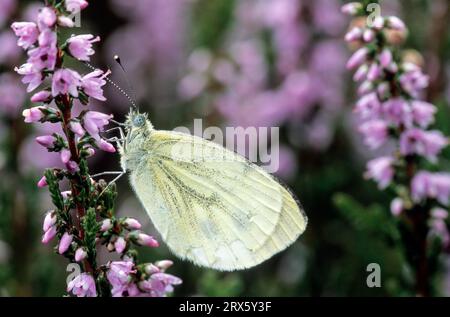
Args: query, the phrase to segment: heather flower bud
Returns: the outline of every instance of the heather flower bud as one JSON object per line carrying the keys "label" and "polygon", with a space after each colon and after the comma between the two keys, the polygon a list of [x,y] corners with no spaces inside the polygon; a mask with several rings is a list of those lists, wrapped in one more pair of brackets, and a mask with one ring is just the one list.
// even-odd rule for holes
{"label": "heather flower bud", "polygon": [[26,109],[22,112],[22,114],[25,119],[23,120],[27,123],[32,123],[37,122],[43,118],[43,114],[41,110],[40,111],[41,107],[32,107],[34,108]]}
{"label": "heather flower bud", "polygon": [[56,235],[57,231],[55,226],[52,226],[45,232],[42,238],[42,243],[45,244],[49,243]]}
{"label": "heather flower bud", "polygon": [[56,138],[54,136],[50,135],[46,135],[44,136],[40,136],[35,139],[37,143],[47,148],[49,148],[53,147],[54,143],[56,140]]}
{"label": "heather flower bud", "polygon": [[38,181],[37,186],[40,188],[47,186],[48,184],[46,180],[45,176],[44,176]]}
{"label": "heather flower bud", "polygon": [[363,40],[368,43],[368,42],[372,42],[373,41],[375,37],[375,33],[374,31],[370,29],[366,29],[363,34]]}
{"label": "heather flower bud", "polygon": [[369,51],[367,51],[369,50],[365,47],[358,49],[350,58],[347,63],[346,67],[349,69],[352,69],[361,65],[366,59]]}
{"label": "heather flower bud", "polygon": [[74,237],[70,234],[66,232],[65,232],[62,237],[59,244],[58,249],[58,253],[61,254],[65,253],[69,248],[72,242],[73,238]]}
{"label": "heather flower bud", "polygon": [[56,213],[55,211],[49,211],[46,215],[44,219],[43,226],[43,230],[44,232],[48,231],[51,227],[55,225],[57,220]]}
{"label": "heather flower bud", "polygon": [[159,245],[158,241],[151,236],[148,235],[143,233],[139,233],[136,240],[137,243],[143,246],[156,247],[160,246]]}
{"label": "heather flower bud", "polygon": [[166,270],[173,265],[173,261],[169,260],[162,260],[155,263],[155,265],[159,268],[164,271],[165,270]]}
{"label": "heather flower bud", "polygon": [[71,154],[69,150],[67,149],[62,149],[60,155],[61,160],[64,164],[68,163],[71,157]]}
{"label": "heather flower bud", "polygon": [[160,272],[160,268],[155,265],[150,263],[151,264],[147,264],[144,269],[146,274],[151,275],[155,273],[159,273]]}
{"label": "heather flower bud", "polygon": [[46,90],[44,90],[34,94],[31,98],[31,101],[35,103],[42,102],[48,102],[52,99],[51,92]]}
{"label": "heather flower bud", "polygon": [[77,262],[81,262],[82,261],[87,257],[87,252],[83,249],[85,248],[78,248],[75,253],[75,259]]}
{"label": "heather flower bud", "polygon": [[118,237],[116,241],[114,243],[114,247],[117,253],[122,254],[125,249],[127,244],[125,239],[122,237]]}
{"label": "heather flower bud", "polygon": [[386,19],[388,27],[397,30],[402,31],[406,29],[406,27],[403,21],[397,17],[395,16],[391,16]]}
{"label": "heather flower bud", "polygon": [[352,2],[347,4],[346,4],[341,7],[341,12],[345,14],[350,15],[352,16],[357,14],[357,13],[363,9],[363,7],[361,3],[356,2]]}
{"label": "heather flower bud", "polygon": [[404,208],[404,203],[402,199],[400,198],[395,198],[391,203],[390,208],[392,215],[393,215],[397,217],[401,214]]}
{"label": "heather flower bud", "polygon": [[143,226],[139,223],[139,221],[133,218],[126,218],[126,220],[124,222],[125,228],[133,230],[139,229]]}
{"label": "heather flower bud", "polygon": [[72,132],[81,137],[85,134],[85,131],[80,123],[80,122],[75,121],[71,121],[69,125],[70,128]]}
{"label": "heather flower bud", "polygon": [[105,232],[109,230],[113,227],[112,221],[109,219],[105,219],[104,221],[103,219],[101,226],[100,231]]}

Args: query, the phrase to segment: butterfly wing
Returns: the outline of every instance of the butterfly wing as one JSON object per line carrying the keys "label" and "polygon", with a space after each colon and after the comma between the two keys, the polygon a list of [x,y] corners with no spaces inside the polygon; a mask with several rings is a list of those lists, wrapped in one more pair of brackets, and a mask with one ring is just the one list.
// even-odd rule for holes
{"label": "butterfly wing", "polygon": [[251,267],[260,263],[293,243],[306,227],[307,218],[291,194],[268,173],[239,155],[212,142],[186,134],[169,131],[152,131],[152,135],[143,147],[148,155],[131,174],[131,184],[157,229],[171,250],[180,257],[188,259],[198,265],[227,271]]}

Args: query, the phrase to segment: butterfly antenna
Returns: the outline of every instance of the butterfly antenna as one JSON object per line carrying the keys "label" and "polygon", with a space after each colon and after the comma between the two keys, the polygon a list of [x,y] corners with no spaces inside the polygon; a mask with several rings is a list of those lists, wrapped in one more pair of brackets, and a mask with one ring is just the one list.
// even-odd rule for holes
{"label": "butterfly antenna", "polygon": [[[135,99],[133,98],[124,90],[117,84],[114,81],[107,77],[104,77],[104,79],[116,89],[123,95],[126,97],[131,104],[133,110],[137,110],[137,105]],[[89,63],[88,62],[84,62],[85,65],[89,68],[95,71],[98,68],[96,68]],[[127,78],[127,82],[128,84],[128,80]]]}
{"label": "butterfly antenna", "polygon": [[[124,77],[128,87],[128,89],[131,93],[134,98],[132,99],[135,100],[136,100],[136,95],[132,86],[128,78],[128,75],[126,70],[121,61],[120,56],[116,54],[113,58],[120,67],[124,75]],[[138,110],[136,104],[136,102],[134,102],[134,109],[132,110]]]}

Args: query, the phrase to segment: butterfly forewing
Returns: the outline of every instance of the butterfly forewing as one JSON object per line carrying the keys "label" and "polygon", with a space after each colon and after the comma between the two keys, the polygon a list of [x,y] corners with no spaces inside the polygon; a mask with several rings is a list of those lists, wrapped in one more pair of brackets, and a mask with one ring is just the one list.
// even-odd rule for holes
{"label": "butterfly forewing", "polygon": [[209,141],[189,135],[170,131],[152,131],[151,136],[143,144],[141,153],[145,153],[137,167],[131,171],[131,182],[134,189],[156,227],[171,250],[180,257],[186,258],[199,265],[222,270],[235,270],[253,266],[265,260],[294,242],[306,227],[306,217],[290,193],[269,174],[237,154]]}

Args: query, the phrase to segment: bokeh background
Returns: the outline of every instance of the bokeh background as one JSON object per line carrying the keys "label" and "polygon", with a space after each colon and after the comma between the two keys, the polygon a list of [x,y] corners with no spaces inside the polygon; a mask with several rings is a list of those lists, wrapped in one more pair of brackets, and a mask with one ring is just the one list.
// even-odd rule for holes
{"label": "bokeh background", "polygon": [[[352,110],[355,97],[350,75],[344,67],[350,51],[342,39],[350,20],[339,11],[343,1],[334,0],[96,0],[83,12],[80,29],[75,29],[75,33],[90,33],[102,36],[93,63],[98,67],[113,69],[112,79],[136,97],[142,111],[148,112],[153,123],[158,129],[172,129],[179,126],[192,126],[195,118],[203,118],[203,125],[225,127],[280,126],[280,168],[276,175],[290,186],[302,203],[309,217],[309,225],[303,236],[290,248],[257,267],[241,272],[226,273],[198,268],[171,255],[164,245],[157,249],[140,251],[143,258],[150,261],[167,258],[176,262],[170,272],[182,278],[184,283],[176,289],[175,295],[238,296],[391,296],[412,295],[412,273],[403,257],[403,247],[399,242],[395,221],[389,212],[390,194],[378,191],[375,184],[363,179],[365,162],[376,154],[367,150],[356,131]],[[48,153],[34,142],[34,136],[48,133],[47,127],[29,126],[22,122],[21,111],[28,103],[24,87],[10,70],[24,60],[8,27],[11,21],[34,19],[38,2],[19,0],[0,0],[0,206],[0,296],[60,296],[64,293],[67,263],[53,252],[52,247],[40,245],[42,217],[51,206],[46,189],[38,190],[35,185],[45,167],[59,164],[57,155]],[[450,17],[448,0],[381,0],[382,15],[395,14],[404,19],[410,30],[406,45],[422,53],[431,82],[427,98],[440,107],[436,127],[450,135],[450,88],[448,78],[450,74]],[[145,223],[151,233],[154,229],[124,178],[119,182],[118,213],[135,217]],[[106,92],[108,102],[95,105],[104,112],[114,113],[116,119],[122,120],[129,109],[129,101],[109,86]],[[435,295],[450,295],[450,258],[443,253],[434,275],[433,286]],[[92,172],[119,169],[118,155],[98,155],[90,162]],[[382,288],[368,288],[366,266],[374,261],[382,267]],[[114,53],[120,55],[133,88],[129,88],[124,76],[113,60]],[[450,154],[447,150],[441,163],[443,170],[449,170]],[[83,66],[74,65],[85,73]]]}

